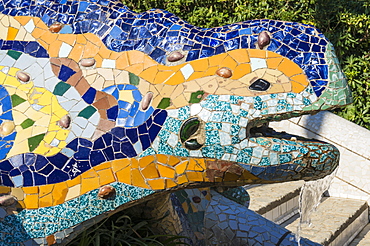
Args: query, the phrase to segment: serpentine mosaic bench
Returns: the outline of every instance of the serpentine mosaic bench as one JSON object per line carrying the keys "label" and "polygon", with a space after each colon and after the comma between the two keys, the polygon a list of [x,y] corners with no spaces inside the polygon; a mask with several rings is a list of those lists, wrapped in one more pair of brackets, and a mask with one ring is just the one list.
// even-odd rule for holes
{"label": "serpentine mosaic bench", "polygon": [[[165,11],[152,10],[139,14],[133,12],[119,2],[99,0],[68,1],[0,0],[0,7],[0,206],[0,245],[39,245],[64,244],[90,225],[119,210],[128,209],[133,213],[146,217],[163,218],[156,228],[161,232],[186,236],[189,245],[297,245],[296,241],[288,231],[248,210],[248,195],[241,186],[246,184],[318,179],[331,173],[338,164],[339,153],[335,147],[327,143],[276,132],[266,126],[268,122],[334,108],[351,103],[351,96],[332,46],[320,31],[309,25],[271,20],[252,20],[216,28],[204,29],[193,26]],[[308,240],[300,239],[306,245],[316,245]]]}

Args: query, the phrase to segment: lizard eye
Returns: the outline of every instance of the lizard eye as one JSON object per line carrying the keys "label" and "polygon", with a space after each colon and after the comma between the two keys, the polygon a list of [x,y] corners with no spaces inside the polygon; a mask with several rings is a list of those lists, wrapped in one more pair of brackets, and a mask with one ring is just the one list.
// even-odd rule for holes
{"label": "lizard eye", "polygon": [[258,79],[252,83],[249,87],[250,90],[259,91],[265,91],[269,89],[271,85],[269,82],[263,79]]}
{"label": "lizard eye", "polygon": [[184,122],[185,123],[181,126],[180,133],[180,138],[182,143],[184,143],[185,147],[188,149],[193,150],[200,149],[203,145],[199,143],[198,142],[196,138],[189,139],[198,131],[200,124],[200,122],[198,118],[192,118],[188,120]]}

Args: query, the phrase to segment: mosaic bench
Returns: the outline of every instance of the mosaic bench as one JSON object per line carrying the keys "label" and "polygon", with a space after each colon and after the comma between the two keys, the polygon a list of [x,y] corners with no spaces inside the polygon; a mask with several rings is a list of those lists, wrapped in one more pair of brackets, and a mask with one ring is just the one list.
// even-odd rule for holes
{"label": "mosaic bench", "polygon": [[[0,236],[0,245],[64,245],[77,234],[111,214],[124,209],[145,217],[163,218],[156,228],[161,232],[186,236],[189,245],[297,245],[290,232],[248,210],[248,195],[241,186],[247,184],[319,179],[329,174],[338,166],[339,152],[335,147],[326,143],[274,131],[266,126],[269,122],[338,107],[351,103],[351,95],[332,46],[320,31],[309,25],[271,20],[253,20],[210,29],[194,27],[165,10],[152,10],[139,14],[131,11],[120,2],[100,0],[66,1],[0,0]],[[308,240],[300,239],[306,245],[316,245]]]}

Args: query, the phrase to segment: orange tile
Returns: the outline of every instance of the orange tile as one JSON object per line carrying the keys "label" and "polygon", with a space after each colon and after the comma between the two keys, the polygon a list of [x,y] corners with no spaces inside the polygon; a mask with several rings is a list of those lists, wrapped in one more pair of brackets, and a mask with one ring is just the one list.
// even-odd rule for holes
{"label": "orange tile", "polygon": [[151,67],[150,67],[142,71],[138,76],[149,82],[153,82],[158,72],[158,70],[157,66],[153,66]]}
{"label": "orange tile", "polygon": [[129,51],[127,55],[128,55],[129,60],[129,64],[132,65],[136,64],[143,63],[145,55],[143,52],[137,51]]}
{"label": "orange tile", "polygon": [[223,53],[221,54],[209,57],[208,59],[209,65],[209,67],[217,66],[217,68],[220,64],[220,60],[221,62],[227,55],[227,53]]}
{"label": "orange tile", "polygon": [[249,57],[252,58],[266,58],[267,54],[267,51],[263,50],[253,49],[248,49]]}
{"label": "orange tile", "polygon": [[276,69],[284,59],[285,58],[278,57],[280,58],[274,58],[266,59],[267,67],[272,69]]}
{"label": "orange tile", "polygon": [[173,75],[174,71],[158,71],[157,75],[155,77],[154,81],[148,81],[151,82],[154,84],[160,84],[167,80],[169,77]]}
{"label": "orange tile", "polygon": [[307,87],[305,86],[304,86],[298,83],[294,82],[292,82],[292,92],[296,93],[300,93],[302,91]]}
{"label": "orange tile", "polygon": [[205,71],[200,71],[202,72],[193,72],[191,75],[186,81],[191,81],[196,79],[201,78],[204,76]]}
{"label": "orange tile", "polygon": [[98,165],[92,168],[95,169],[96,171],[101,170],[111,168],[112,164],[113,161],[109,161]]}
{"label": "orange tile", "polygon": [[72,46],[74,46],[76,42],[76,35],[72,34],[59,34],[58,36],[58,40],[62,41]]}
{"label": "orange tile", "polygon": [[77,62],[78,62],[82,59],[84,48],[84,46],[80,44],[76,44],[71,51],[68,56],[68,58],[69,58]]}
{"label": "orange tile", "polygon": [[220,67],[226,67],[232,70],[234,70],[237,65],[236,61],[230,56],[228,54],[221,62]]}
{"label": "orange tile", "polygon": [[195,60],[190,62],[191,66],[193,67],[194,71],[203,71],[203,72],[208,69],[209,65],[209,63],[208,58],[202,58],[204,59]]}
{"label": "orange tile", "polygon": [[82,34],[81,34],[77,35],[77,37],[76,42],[80,44],[86,45],[87,44],[87,40],[85,36]]}
{"label": "orange tile", "polygon": [[58,34],[54,34],[47,31],[39,38],[49,44],[51,44],[57,40],[58,38]]}
{"label": "orange tile", "polygon": [[197,161],[192,158],[191,158],[188,165],[186,170],[202,171],[204,171],[204,168],[200,165],[199,165]]}
{"label": "orange tile", "polygon": [[52,194],[48,194],[48,195],[41,197],[39,197],[39,206],[42,207],[48,207],[53,205],[52,200],[53,199]]}
{"label": "orange tile", "polygon": [[62,44],[62,42],[58,40],[54,42],[53,42],[51,47],[50,47],[48,51],[51,58],[52,57],[59,57],[59,51]]}
{"label": "orange tile", "polygon": [[98,54],[99,50],[99,47],[95,44],[93,44],[89,39],[89,43],[88,41],[87,43],[84,47],[83,56],[85,58],[90,58],[94,57]]}
{"label": "orange tile", "polygon": [[180,162],[180,161],[177,157],[173,156],[170,156],[167,164],[170,164],[168,165],[174,166]]}
{"label": "orange tile", "polygon": [[155,180],[149,180],[147,181],[149,185],[152,189],[157,190],[165,189],[165,180],[163,179],[157,179]]}
{"label": "orange tile", "polygon": [[247,74],[251,73],[251,68],[250,64],[246,63],[242,64],[241,64],[236,67],[233,71],[233,73],[231,79],[238,79],[246,75]]}
{"label": "orange tile", "polygon": [[130,159],[131,161],[131,168],[138,168],[139,166],[139,162],[136,158],[132,158]]}
{"label": "orange tile", "polygon": [[152,155],[148,156],[146,156],[139,159],[139,164],[140,168],[143,168],[147,166],[151,163],[154,162],[154,156]]}
{"label": "orange tile", "polygon": [[[112,51],[108,49],[104,46],[103,46],[101,47],[100,47],[99,51],[99,55],[104,59],[108,59],[110,56],[112,52]],[[101,42],[100,40],[99,42]]]}
{"label": "orange tile", "polygon": [[294,75],[298,75],[303,73],[303,70],[295,63],[294,62],[287,59],[284,59],[280,65],[279,65],[278,69],[283,72],[286,76],[290,77]]}
{"label": "orange tile", "polygon": [[144,63],[144,69],[148,68],[152,66],[156,66],[158,63],[152,59],[148,56],[146,55],[144,58],[143,65]]}
{"label": "orange tile", "polygon": [[146,184],[145,180],[138,169],[132,169],[131,172],[132,185],[143,188],[151,188]]}
{"label": "orange tile", "polygon": [[91,178],[83,178],[81,184],[81,188],[80,195],[84,194],[94,189],[100,188],[99,177],[95,176],[97,177]]}
{"label": "orange tile", "polygon": [[165,80],[165,84],[170,85],[177,85],[183,83],[185,79],[182,73],[180,72],[182,71],[179,71],[177,72],[166,81]]}
{"label": "orange tile", "polygon": [[53,198],[53,202],[52,200],[53,205],[57,205],[63,203],[65,200],[66,196],[68,192],[68,188],[66,182],[63,182],[55,184],[54,189],[52,194]]}
{"label": "orange tile", "polygon": [[246,49],[238,49],[228,52],[228,53],[236,62],[240,64],[245,63],[250,63],[249,54]]}
{"label": "orange tile", "polygon": [[29,209],[35,209],[39,208],[39,198],[38,194],[34,194],[30,195],[26,195],[25,200],[24,198],[25,207]]}
{"label": "orange tile", "polygon": [[123,169],[116,172],[115,171],[115,176],[117,177],[116,179],[120,182],[127,184],[132,184],[131,175],[131,168],[129,167],[127,167]]}
{"label": "orange tile", "polygon": [[159,164],[157,165],[159,173],[161,177],[171,178],[171,179],[175,177],[175,171],[174,169],[167,166],[166,166]]}
{"label": "orange tile", "polygon": [[297,82],[302,85],[306,86],[310,83],[309,82],[307,78],[304,74],[300,74],[298,75],[292,76],[290,79]]}
{"label": "orange tile", "polygon": [[[29,194],[38,194],[39,192],[39,188],[38,186],[35,186],[31,187],[24,187],[22,188],[24,192],[24,193]],[[1,191],[0,189],[0,193],[4,193]]]}
{"label": "orange tile", "polygon": [[159,178],[160,177],[157,169],[156,164],[152,163],[148,165],[142,170],[141,171],[141,172],[145,179]]}
{"label": "orange tile", "polygon": [[187,178],[190,180],[188,181],[193,181],[197,182],[200,181],[204,181],[204,180],[202,172],[186,172]]}
{"label": "orange tile", "polygon": [[142,73],[144,69],[144,67],[143,63],[139,63],[137,64],[131,65],[128,67],[124,69],[136,75],[138,75]]}
{"label": "orange tile", "polygon": [[16,28],[12,27],[8,27],[7,40],[14,40],[16,36],[17,35],[19,30]]}
{"label": "orange tile", "polygon": [[113,174],[111,169],[106,169],[98,171],[99,178],[100,182],[100,186],[106,185],[116,181],[115,176]]}
{"label": "orange tile", "polygon": [[32,32],[32,36],[37,39],[41,37],[42,35],[46,33],[46,30],[36,27]]}
{"label": "orange tile", "polygon": [[217,66],[217,67],[215,66],[213,67],[209,67],[207,71],[206,70],[203,76],[203,77],[216,75],[216,71],[220,68]]}
{"label": "orange tile", "polygon": [[116,68],[119,69],[124,69],[129,66],[129,62],[128,57],[126,52],[122,52],[120,56],[116,59]]}
{"label": "orange tile", "polygon": [[15,16],[17,17],[13,17],[23,26],[26,25],[30,20],[32,17],[26,16]]}

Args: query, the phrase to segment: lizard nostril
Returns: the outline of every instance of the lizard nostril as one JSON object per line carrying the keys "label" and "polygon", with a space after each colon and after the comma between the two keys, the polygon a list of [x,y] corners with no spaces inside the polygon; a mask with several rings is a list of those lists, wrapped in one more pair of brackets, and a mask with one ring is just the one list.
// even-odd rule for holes
{"label": "lizard nostril", "polygon": [[200,149],[203,145],[198,142],[196,138],[189,139],[198,131],[200,124],[200,120],[197,118],[191,118],[184,122],[180,129],[180,138],[182,143],[184,143],[184,144],[187,149],[194,150]]}
{"label": "lizard nostril", "polygon": [[249,87],[250,90],[259,91],[265,91],[269,89],[271,85],[269,82],[263,79],[258,79],[252,83]]}

